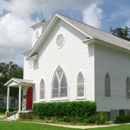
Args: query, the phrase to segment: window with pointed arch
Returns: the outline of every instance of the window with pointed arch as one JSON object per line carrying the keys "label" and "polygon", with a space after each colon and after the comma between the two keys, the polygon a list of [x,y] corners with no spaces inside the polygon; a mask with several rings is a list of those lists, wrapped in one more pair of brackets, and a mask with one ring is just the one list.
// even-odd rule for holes
{"label": "window with pointed arch", "polygon": [[83,97],[84,95],[84,77],[82,73],[80,72],[77,77],[77,96],[79,97]]}
{"label": "window with pointed arch", "polygon": [[40,98],[41,100],[45,98],[45,84],[43,78],[40,83]]}
{"label": "window with pointed arch", "polygon": [[105,78],[105,97],[110,97],[111,95],[111,88],[110,77],[109,73],[106,73]]}
{"label": "window with pointed arch", "polygon": [[60,67],[59,66],[54,75],[54,76],[52,84],[52,98],[68,97],[67,96],[67,81],[66,76],[62,68]]}
{"label": "window with pointed arch", "polygon": [[130,98],[130,78],[128,77],[127,76],[126,83],[126,98]]}

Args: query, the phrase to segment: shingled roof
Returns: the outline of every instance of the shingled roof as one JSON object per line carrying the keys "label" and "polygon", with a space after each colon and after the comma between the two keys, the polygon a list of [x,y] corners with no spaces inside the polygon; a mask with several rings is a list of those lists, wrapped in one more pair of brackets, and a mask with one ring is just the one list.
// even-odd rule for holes
{"label": "shingled roof", "polygon": [[91,26],[80,22],[71,18],[58,14],[57,14],[58,16],[74,26],[85,33],[93,38],[95,38],[102,41],[118,46],[122,48],[124,48],[130,50],[130,42],[121,38],[114,36],[103,31]]}
{"label": "shingled roof", "polygon": [[[57,22],[58,19],[60,19],[67,23],[71,26],[72,26],[81,32],[86,35],[86,38],[94,39],[101,41],[103,41],[104,44],[110,45],[114,45],[116,47],[120,47],[122,49],[128,50],[127,51],[129,54],[130,52],[129,53],[130,47],[130,42],[126,40],[120,38],[107,33],[103,31],[91,26],[78,21],[68,17],[64,16],[60,14],[55,14],[51,21],[50,21],[48,25],[40,37],[31,50],[27,57],[28,60],[31,56],[32,56],[36,54],[41,45],[44,41],[44,40],[51,30],[56,22]],[[85,40],[84,38],[83,40]]]}

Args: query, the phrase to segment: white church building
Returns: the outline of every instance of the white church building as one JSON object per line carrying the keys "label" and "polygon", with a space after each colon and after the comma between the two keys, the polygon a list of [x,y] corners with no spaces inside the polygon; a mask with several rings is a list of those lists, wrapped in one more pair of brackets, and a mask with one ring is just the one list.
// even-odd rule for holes
{"label": "white church building", "polygon": [[23,53],[24,57],[24,79],[13,78],[6,83],[8,96],[7,97],[7,112],[9,112],[9,95],[10,87],[19,87],[19,108],[18,112],[27,111],[32,110],[33,104],[38,102],[79,101],[81,100],[94,101],[97,103],[97,111],[109,112],[112,109],[130,109],[130,42],[114,36],[98,29],[68,17],[56,13],[50,22],[44,20],[30,27],[33,29],[32,48],[29,50]]}

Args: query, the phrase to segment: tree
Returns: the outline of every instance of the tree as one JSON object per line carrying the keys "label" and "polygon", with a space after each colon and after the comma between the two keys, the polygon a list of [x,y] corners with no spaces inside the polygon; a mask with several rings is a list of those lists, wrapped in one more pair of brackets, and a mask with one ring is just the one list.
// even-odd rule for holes
{"label": "tree", "polygon": [[[23,68],[18,66],[19,65],[15,64],[11,61],[8,63],[1,62],[0,65],[0,94],[6,94],[7,90],[7,87],[4,86],[5,83],[12,78],[23,78]],[[18,93],[18,89],[16,88],[11,88],[10,95],[12,96],[16,96]]]}
{"label": "tree", "polygon": [[118,27],[114,29],[111,27],[110,26],[110,31],[113,35],[121,38],[126,40],[130,41],[130,36],[129,31],[130,33],[130,27],[129,29],[126,25],[124,28]]}

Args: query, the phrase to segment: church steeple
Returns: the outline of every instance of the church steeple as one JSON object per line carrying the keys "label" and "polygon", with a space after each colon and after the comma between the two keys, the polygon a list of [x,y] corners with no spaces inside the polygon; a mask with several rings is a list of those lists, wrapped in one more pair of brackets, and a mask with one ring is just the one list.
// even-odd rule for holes
{"label": "church steeple", "polygon": [[45,1],[43,6],[44,10],[44,17],[43,17],[45,21],[46,19],[46,7],[47,5]]}
{"label": "church steeple", "polygon": [[34,45],[37,41],[45,29],[46,27],[49,23],[48,21],[44,20],[42,20],[42,21],[31,26],[32,30],[33,28],[33,33],[32,44],[32,48]]}
{"label": "church steeple", "polygon": [[43,5],[44,11],[43,21],[42,19],[40,22],[33,25],[31,27],[33,30],[33,34],[32,43],[32,47],[33,47],[41,35],[45,29],[46,27],[49,23],[46,19],[46,7],[47,5],[44,1],[44,7]]}

